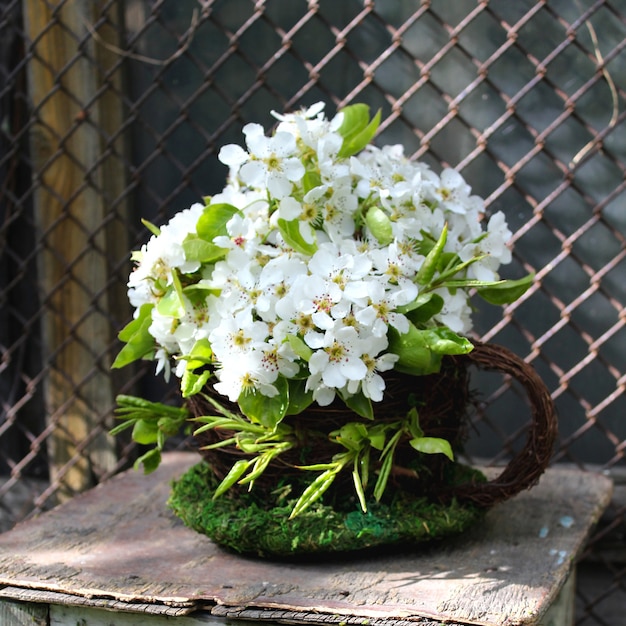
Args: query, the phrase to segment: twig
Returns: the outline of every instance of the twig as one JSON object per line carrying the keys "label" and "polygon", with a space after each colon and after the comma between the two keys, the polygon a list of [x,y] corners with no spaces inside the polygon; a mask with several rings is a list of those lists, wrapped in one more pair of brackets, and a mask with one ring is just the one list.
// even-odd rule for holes
{"label": "twig", "polygon": [[[189,28],[184,36],[185,40],[182,46],[172,55],[164,60],[156,59],[124,50],[105,41],[89,23],[85,22],[85,25],[91,35],[97,42],[108,50],[122,57],[131,59],[153,65],[165,65],[170,63],[184,54],[190,46],[193,39],[200,20],[200,14],[197,9],[193,10]],[[206,0],[198,0],[202,7],[202,14],[207,13]]]}
{"label": "twig", "polygon": [[[604,63],[604,59],[601,53],[596,32],[588,19],[585,23],[590,34],[594,49],[595,56],[599,67],[602,67],[602,73],[611,93],[612,105],[612,115],[606,128],[611,129],[616,125],[619,113],[619,103],[617,90],[613,80],[609,72]],[[592,150],[597,140],[594,138],[587,143],[572,159],[570,163],[570,167],[574,167]]]}

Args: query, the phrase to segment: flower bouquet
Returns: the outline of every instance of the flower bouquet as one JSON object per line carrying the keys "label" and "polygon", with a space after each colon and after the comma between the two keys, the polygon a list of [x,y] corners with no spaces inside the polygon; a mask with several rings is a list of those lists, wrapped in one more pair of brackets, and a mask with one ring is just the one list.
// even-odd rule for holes
{"label": "flower bouquet", "polygon": [[[350,105],[329,120],[319,103],[301,112],[279,115],[271,135],[254,122],[243,127],[246,147],[225,145],[218,159],[230,168],[227,184],[221,192],[178,213],[160,229],[146,222],[153,236],[132,258],[137,263],[127,284],[135,318],[119,333],[124,345],[113,366],[121,367],[138,359],[151,359],[167,379],[173,372],[180,382],[182,406],[172,407],[127,396],[118,397],[119,431],[129,427],[136,442],[153,446],[137,460],[149,472],[157,467],[165,440],[190,424],[203,459],[174,485],[170,505],[187,524],[238,552],[280,555],[356,549],[384,544],[415,542],[460,531],[478,518],[484,508],[534,483],[548,462],[554,435],[554,412],[545,388],[525,363],[503,349],[469,340],[473,293],[498,306],[515,300],[527,290],[533,277],[502,281],[497,270],[512,257],[507,245],[512,235],[501,211],[484,220],[483,204],[456,170],[445,169],[439,176],[423,163],[407,160],[401,146],[372,146],[380,118],[362,104]],[[528,443],[500,479],[488,484],[480,473],[455,461],[465,436],[464,420],[469,399],[467,367],[473,364],[518,378],[527,390],[534,414]]]}

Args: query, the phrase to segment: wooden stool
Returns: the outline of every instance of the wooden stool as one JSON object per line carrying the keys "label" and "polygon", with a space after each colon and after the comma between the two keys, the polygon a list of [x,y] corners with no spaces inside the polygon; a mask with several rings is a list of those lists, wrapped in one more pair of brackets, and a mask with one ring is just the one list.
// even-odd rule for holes
{"label": "wooden stool", "polygon": [[171,481],[200,459],[193,453],[168,453],[158,471],[148,476],[131,470],[36,518],[25,522],[0,537],[0,623],[6,626],[33,624],[100,626],[159,625],[199,626],[259,622],[348,626],[526,625],[563,626],[573,623],[575,561],[591,530],[610,501],[613,483],[602,475],[555,467],[548,470],[535,488],[489,510],[483,523],[461,536],[408,551],[303,562],[280,562],[240,557],[223,551],[207,538],[185,527],[166,507]]}

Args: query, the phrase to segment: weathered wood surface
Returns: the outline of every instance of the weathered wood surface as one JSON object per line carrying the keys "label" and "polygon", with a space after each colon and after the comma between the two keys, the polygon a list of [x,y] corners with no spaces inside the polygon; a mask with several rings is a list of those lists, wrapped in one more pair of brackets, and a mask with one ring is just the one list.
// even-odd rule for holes
{"label": "weathered wood surface", "polygon": [[177,617],[174,622],[170,617],[140,614],[124,614],[81,607],[56,605],[51,607],[49,623],[47,626],[228,626],[223,622],[209,617],[207,621],[200,621],[193,617]]}
{"label": "weathered wood surface", "polygon": [[58,1],[22,0],[25,31],[30,42],[28,70],[29,89],[35,122],[30,134],[31,156],[36,183],[33,196],[34,221],[41,246],[37,255],[39,295],[45,313],[41,318],[43,363],[47,364],[44,392],[47,420],[55,428],[48,440],[51,477],[60,484],[56,495],[63,500],[94,485],[94,477],[114,470],[117,460],[114,438],[108,434],[107,424],[98,410],[113,410],[115,395],[110,375],[112,330],[109,317],[120,307],[120,281],[110,279],[110,260],[128,251],[127,228],[112,215],[123,216],[126,211],[124,172],[123,111],[119,98],[122,81],[120,59],[89,35],[90,24],[105,21],[98,35],[112,44],[116,44],[119,3],[89,0]]}
{"label": "weathered wood surface", "polygon": [[[536,623],[558,594],[591,528],[610,501],[612,482],[603,476],[574,470],[550,469],[535,488],[489,511],[482,525],[451,541],[401,553],[308,563],[275,562],[235,556],[220,549],[207,538],[184,527],[166,508],[170,480],[198,460],[194,453],[170,453],[156,473],[148,477],[133,471],[119,476],[33,520],[27,521],[0,537],[0,584],[16,588],[55,592],[70,596],[65,604],[98,603],[122,608],[124,604],[149,604],[155,611],[189,613],[202,609],[223,616],[246,618],[262,615],[300,615],[303,622],[324,623],[332,616],[398,622],[427,620],[488,626]],[[5,597],[12,597],[7,587]]]}

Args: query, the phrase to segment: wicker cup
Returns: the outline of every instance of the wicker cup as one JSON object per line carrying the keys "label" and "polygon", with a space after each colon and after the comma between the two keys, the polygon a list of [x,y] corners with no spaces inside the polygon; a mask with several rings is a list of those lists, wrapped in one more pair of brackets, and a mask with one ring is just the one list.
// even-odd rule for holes
{"label": "wicker cup", "polygon": [[[468,435],[468,407],[471,401],[469,386],[469,370],[472,366],[510,376],[521,384],[527,396],[532,418],[528,430],[525,444],[497,477],[488,482],[472,482],[450,487],[444,482],[445,466],[449,462],[442,454],[422,455],[421,463],[427,467],[428,481],[411,483],[410,472],[403,471],[417,453],[405,442],[397,448],[393,478],[402,482],[402,487],[419,491],[419,495],[433,496],[440,501],[455,500],[483,508],[488,508],[534,485],[549,463],[557,430],[556,413],[550,394],[532,366],[501,346],[473,341],[475,348],[467,355],[444,358],[440,373],[426,376],[410,376],[393,371],[386,373],[385,400],[375,404],[375,420],[380,421],[393,421],[404,415],[413,405],[418,409],[420,425],[426,436],[443,438],[449,441],[455,451],[459,451]],[[303,475],[295,466],[328,462],[341,448],[328,439],[328,434],[348,422],[367,421],[353,413],[339,400],[328,407],[319,407],[316,403],[297,416],[288,416],[284,419],[293,427],[297,444],[273,462],[255,483],[255,488],[271,488],[290,474]],[[202,451],[203,446],[231,437],[233,433],[225,430],[208,430],[196,437],[203,457],[221,481],[236,460],[248,457],[233,445]],[[215,412],[200,396],[195,396],[189,403],[192,413],[197,416]],[[347,472],[337,480],[336,489],[352,489],[352,478]],[[235,412],[237,407],[224,402],[220,396],[219,401]]]}

